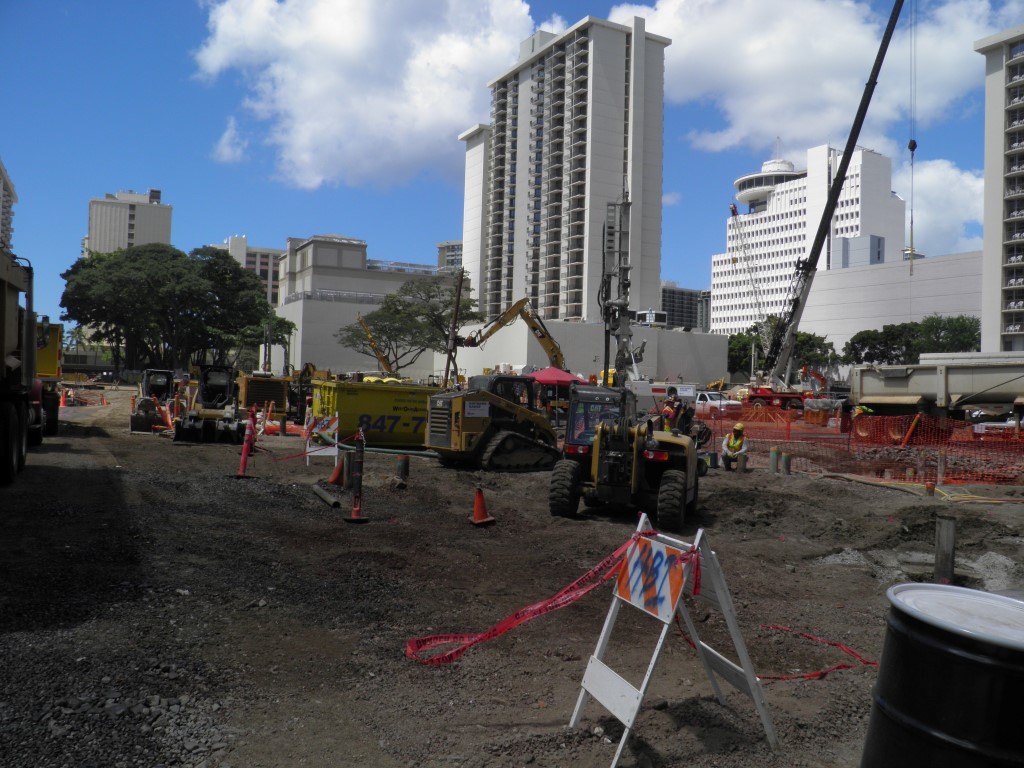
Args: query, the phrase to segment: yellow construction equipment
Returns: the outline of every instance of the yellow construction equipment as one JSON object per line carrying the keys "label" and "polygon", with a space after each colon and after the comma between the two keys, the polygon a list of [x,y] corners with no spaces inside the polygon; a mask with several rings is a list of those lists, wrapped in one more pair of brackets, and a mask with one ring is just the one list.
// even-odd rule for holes
{"label": "yellow construction equipment", "polygon": [[466,337],[457,337],[456,342],[458,346],[471,347],[482,347],[486,341],[502,328],[512,324],[518,318],[522,318],[544,350],[548,358],[549,366],[565,370],[565,359],[559,345],[553,338],[541,319],[532,308],[528,299],[524,298],[513,304],[489,324]]}
{"label": "yellow construction equipment", "polygon": [[369,328],[360,315],[358,315],[357,320],[362,327],[366,335],[367,340],[377,359],[382,371],[392,377],[397,377],[398,373],[390,361],[377,344]]}

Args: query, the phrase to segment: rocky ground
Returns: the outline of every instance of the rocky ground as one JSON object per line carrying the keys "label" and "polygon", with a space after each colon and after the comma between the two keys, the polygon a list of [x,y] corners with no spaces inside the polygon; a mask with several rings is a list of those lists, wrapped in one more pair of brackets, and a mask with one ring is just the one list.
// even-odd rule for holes
{"label": "rocky ground", "polygon": [[[513,612],[558,593],[629,539],[637,520],[629,511],[592,514],[577,520],[552,519],[547,510],[547,475],[484,474],[443,468],[434,460],[412,458],[407,484],[396,482],[396,456],[368,456],[360,525],[350,524],[352,496],[338,490],[339,508],[331,507],[311,490],[331,474],[330,459],[303,460],[299,438],[267,438],[240,480],[238,446],[177,444],[166,438],[128,433],[128,392],[106,392],[110,405],[64,409],[60,434],[32,453],[25,471],[0,497],[0,766],[123,766],[610,766],[623,726],[597,703],[588,704],[579,728],[568,729],[585,668],[611,603],[610,585],[471,649],[453,665],[424,665],[406,657],[407,641],[430,634],[483,632]],[[945,488],[947,496],[925,497],[921,488],[885,486],[822,474],[775,476],[758,469],[744,475],[714,470],[702,480],[699,510],[682,535],[690,541],[701,527],[718,556],[780,744],[772,750],[751,700],[726,685],[719,703],[682,627],[673,625],[622,759],[621,766],[859,766],[878,670],[843,653],[836,643],[877,662],[886,635],[887,588],[899,582],[930,579],[937,513],[957,518],[957,583],[994,591],[1020,588],[1021,512],[1015,488]],[[633,609],[622,610],[604,660],[638,685],[653,653],[661,624]],[[722,615],[692,601],[689,607],[703,640],[735,659]],[[482,528],[469,523],[478,486],[496,523]],[[843,662],[852,666],[820,677],[803,677]]]}

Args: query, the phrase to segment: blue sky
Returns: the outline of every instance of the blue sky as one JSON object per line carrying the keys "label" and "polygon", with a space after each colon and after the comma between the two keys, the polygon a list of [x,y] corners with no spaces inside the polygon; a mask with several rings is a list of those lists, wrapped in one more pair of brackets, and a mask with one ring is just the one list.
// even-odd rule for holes
{"label": "blue sky", "polygon": [[[463,157],[458,133],[489,118],[487,81],[514,63],[519,43],[539,26],[556,32],[588,15],[620,21],[644,15],[648,30],[674,40],[666,54],[665,166],[662,277],[689,288],[710,287],[710,256],[722,251],[733,182],[779,152],[802,168],[806,148],[826,143],[843,147],[892,3],[833,0],[671,0],[629,5],[608,2],[493,0],[36,0],[0,0],[6,71],[0,127],[0,157],[16,187],[14,249],[37,267],[37,312],[57,317],[63,282],[58,276],[78,258],[91,198],[120,191],[157,188],[173,209],[173,245],[185,251],[243,233],[254,246],[284,248],[286,239],[334,232],[366,240],[371,259],[433,263],[437,241],[461,238]],[[934,256],[981,248],[983,59],[972,50],[976,39],[1024,23],[1024,0],[907,1],[859,142],[893,158],[894,190],[910,201],[907,142],[911,134],[910,105],[915,102],[914,237],[917,249]],[[910,58],[910,19],[916,18],[916,58]]]}

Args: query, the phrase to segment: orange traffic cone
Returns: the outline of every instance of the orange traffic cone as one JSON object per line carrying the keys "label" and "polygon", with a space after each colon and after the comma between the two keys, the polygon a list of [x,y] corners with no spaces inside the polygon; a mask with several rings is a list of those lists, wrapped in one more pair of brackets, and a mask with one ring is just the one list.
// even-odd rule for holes
{"label": "orange traffic cone", "polygon": [[484,525],[496,522],[495,518],[491,517],[487,511],[484,496],[481,488],[477,487],[475,493],[473,516],[469,518],[474,525]]}
{"label": "orange traffic cone", "polygon": [[329,484],[337,486],[342,484],[342,480],[345,466],[345,456],[342,456],[335,466],[333,471],[328,480]]}
{"label": "orange traffic cone", "polygon": [[67,390],[62,388],[60,397],[59,408],[63,408],[67,406]]}
{"label": "orange traffic cone", "polygon": [[105,396],[105,392],[101,393],[101,405],[104,406],[108,406],[108,402]]}

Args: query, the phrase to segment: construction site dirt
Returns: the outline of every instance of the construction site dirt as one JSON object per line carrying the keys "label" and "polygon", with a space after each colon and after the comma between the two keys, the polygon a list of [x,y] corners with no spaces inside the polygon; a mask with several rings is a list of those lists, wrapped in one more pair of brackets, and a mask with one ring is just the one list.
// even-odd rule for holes
{"label": "construction site dirt", "polygon": [[[349,492],[330,484],[332,457],[304,458],[301,437],[265,437],[240,478],[240,445],[182,444],[162,436],[129,433],[129,391],[106,391],[108,405],[61,409],[60,434],[30,453],[27,468],[0,495],[0,760],[3,766],[455,766],[459,767],[610,766],[624,726],[592,699],[576,729],[568,726],[612,599],[612,583],[474,646],[452,664],[425,664],[407,656],[408,641],[432,635],[483,633],[514,613],[558,594],[630,540],[638,521],[633,510],[585,510],[579,519],[552,518],[548,508],[548,473],[502,474],[444,468],[434,459],[413,457],[402,481],[396,454],[366,454],[359,510]],[[890,607],[885,592],[896,583],[932,580],[937,515],[956,519],[956,584],[994,592],[1022,587],[1022,489],[979,486],[926,489],[812,472],[776,475],[756,461],[746,474],[713,469],[701,479],[698,509],[680,536],[690,542],[701,528],[717,556],[779,742],[773,750],[751,698],[727,685],[719,702],[681,622],[672,626],[620,761],[620,766],[858,766],[864,747]],[[638,685],[654,653],[662,623],[628,606],[621,611],[604,662]],[[703,641],[732,658],[732,641],[721,613],[687,602]],[[494,521],[485,527],[470,523],[480,500]],[[311,489],[316,484],[338,501],[333,507]],[[368,524],[348,525],[355,512]]]}

